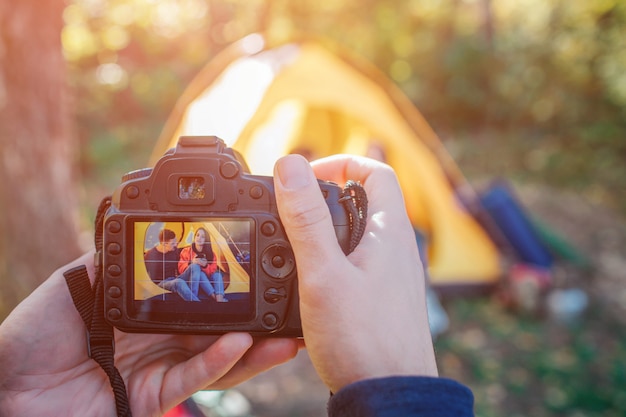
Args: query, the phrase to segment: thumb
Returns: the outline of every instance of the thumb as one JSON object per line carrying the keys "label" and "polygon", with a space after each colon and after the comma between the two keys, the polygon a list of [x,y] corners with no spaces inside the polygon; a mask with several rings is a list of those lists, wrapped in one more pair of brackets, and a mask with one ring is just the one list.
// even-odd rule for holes
{"label": "thumb", "polygon": [[306,159],[299,155],[287,155],[277,161],[274,174],[275,191],[279,214],[294,252],[299,270],[317,264],[317,268],[321,259],[328,261],[339,255],[343,255],[338,243],[334,230],[330,213],[312,169]]}

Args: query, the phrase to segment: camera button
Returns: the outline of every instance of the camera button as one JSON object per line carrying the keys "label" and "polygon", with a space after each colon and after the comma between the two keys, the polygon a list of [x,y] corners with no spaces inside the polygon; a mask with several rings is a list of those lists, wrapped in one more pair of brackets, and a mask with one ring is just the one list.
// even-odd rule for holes
{"label": "camera button", "polygon": [[260,186],[256,185],[257,186],[253,186],[249,191],[249,194],[251,198],[256,199],[258,199],[262,197],[264,193],[263,190],[264,189]]}
{"label": "camera button", "polygon": [[113,233],[118,233],[121,229],[122,228],[120,223],[117,221],[112,221],[107,224],[107,228],[108,232]]}
{"label": "camera button", "polygon": [[135,199],[135,198],[139,197],[140,193],[139,189],[135,186],[134,185],[126,188],[125,191],[126,196],[131,199]]}
{"label": "camera button", "polygon": [[263,223],[261,227],[261,231],[263,235],[267,236],[271,236],[275,234],[276,230],[276,225],[272,222],[270,221],[266,221],[268,222]]}
{"label": "camera button", "polygon": [[120,288],[116,286],[113,286],[108,289],[108,295],[112,298],[119,298],[122,294],[122,292]]}
{"label": "camera button", "polygon": [[234,178],[239,172],[239,168],[237,164],[233,162],[226,162],[220,167],[220,171],[222,176],[228,179]]}
{"label": "camera button", "polygon": [[107,272],[112,276],[119,276],[121,273],[121,268],[119,265],[113,264],[114,265],[110,265],[107,269]]}
{"label": "camera button", "polygon": [[269,303],[276,303],[287,297],[286,291],[284,287],[279,287],[281,288],[270,288],[265,291],[264,296],[265,301]]}
{"label": "camera button", "polygon": [[263,317],[262,321],[265,328],[272,329],[276,328],[278,324],[278,318],[276,314],[274,313],[268,313],[263,316]]}
{"label": "camera button", "polygon": [[108,250],[108,253],[112,255],[117,255],[121,253],[122,249],[120,244],[116,243],[111,243],[107,246]]}
{"label": "camera button", "polygon": [[108,319],[113,321],[118,320],[122,318],[122,314],[120,310],[116,308],[112,308],[108,310],[107,315]]}
{"label": "camera button", "polygon": [[274,266],[276,268],[282,268],[285,264],[285,260],[281,255],[277,255],[273,257],[271,261],[273,267]]}

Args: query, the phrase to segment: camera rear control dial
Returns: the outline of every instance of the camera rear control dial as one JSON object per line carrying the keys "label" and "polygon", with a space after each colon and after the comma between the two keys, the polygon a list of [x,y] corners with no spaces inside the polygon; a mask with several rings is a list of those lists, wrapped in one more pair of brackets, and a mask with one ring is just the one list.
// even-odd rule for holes
{"label": "camera rear control dial", "polygon": [[264,271],[271,277],[277,279],[285,279],[295,270],[295,262],[293,252],[289,247],[282,244],[274,244],[266,248],[261,257],[261,264]]}

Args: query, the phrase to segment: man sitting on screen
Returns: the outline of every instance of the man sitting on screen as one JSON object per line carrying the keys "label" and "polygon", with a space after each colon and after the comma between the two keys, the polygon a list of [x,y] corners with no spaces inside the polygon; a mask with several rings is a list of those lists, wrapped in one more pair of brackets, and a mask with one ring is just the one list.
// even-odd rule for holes
{"label": "man sitting on screen", "polygon": [[178,264],[179,258],[178,243],[175,233],[168,229],[164,229],[159,232],[159,243],[145,253],[144,258],[147,271],[152,281],[162,288],[177,294],[187,301],[201,301],[192,291],[189,284],[194,281],[199,281],[201,276],[206,277],[197,264],[187,269],[181,274],[178,274]]}

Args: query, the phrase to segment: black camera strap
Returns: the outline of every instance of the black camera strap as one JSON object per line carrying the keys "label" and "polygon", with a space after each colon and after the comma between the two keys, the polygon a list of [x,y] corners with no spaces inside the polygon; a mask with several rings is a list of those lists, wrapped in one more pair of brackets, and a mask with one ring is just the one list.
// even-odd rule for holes
{"label": "black camera strap", "polygon": [[367,214],[367,197],[365,191],[359,182],[349,180],[345,185],[341,195],[340,201],[348,213],[350,220],[350,240],[349,249],[346,255],[352,252],[356,247],[360,241],[364,233],[366,224]]}
{"label": "black camera strap", "polygon": [[111,203],[111,197],[102,200],[96,217],[95,232],[96,259],[95,266],[95,280],[93,286],[91,285],[86,267],[82,265],[68,270],[64,274],[72,299],[87,328],[87,348],[89,357],[98,363],[108,376],[115,398],[117,415],[121,417],[131,417],[132,415],[124,381],[118,370],[114,365],[114,338],[113,327],[104,319],[104,295],[102,266],[97,254],[101,251],[103,239],[102,235],[104,215]]}
{"label": "black camera strap", "polygon": [[[101,202],[96,216],[94,237],[96,250],[95,263],[95,280],[92,287],[85,265],[79,266],[64,272],[69,291],[76,307],[87,328],[87,348],[89,357],[97,362],[107,374],[113,390],[116,403],[117,416],[122,417],[128,417],[132,416],[124,380],[118,370],[114,365],[114,337],[113,328],[104,318],[104,290],[102,265],[100,256],[103,244],[103,230],[105,214],[111,204],[111,197],[106,197]],[[353,181],[348,181],[343,189],[340,200],[349,215],[350,227],[350,240],[348,254],[354,250],[360,241],[365,229],[367,214],[367,198],[364,190],[360,183]]]}

